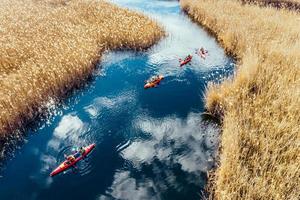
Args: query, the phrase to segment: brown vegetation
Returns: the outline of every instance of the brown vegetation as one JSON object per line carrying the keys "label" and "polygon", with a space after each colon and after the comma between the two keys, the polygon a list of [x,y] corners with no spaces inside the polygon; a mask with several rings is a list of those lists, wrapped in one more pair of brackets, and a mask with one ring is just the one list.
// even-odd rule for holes
{"label": "brown vegetation", "polygon": [[221,138],[221,145],[220,164],[214,175],[214,199],[299,199],[300,185],[299,181],[300,173],[300,73],[300,17],[297,13],[284,10],[278,10],[242,4],[235,0],[181,0],[181,6],[193,19],[212,32],[228,53],[232,53],[238,58],[239,64],[234,79],[226,81],[220,85],[211,85],[208,89],[206,97],[206,107],[212,113],[223,117],[223,130]]}
{"label": "brown vegetation", "polygon": [[300,11],[300,0],[240,0],[241,2],[246,3],[256,4],[260,6],[267,6],[274,7],[278,9],[288,9],[298,11]]}
{"label": "brown vegetation", "polygon": [[103,51],[107,49],[123,48],[140,49],[147,48],[159,40],[165,34],[155,22],[140,14],[119,8],[105,1],[85,0],[1,0],[0,5],[0,121],[0,137],[22,126],[29,120],[34,118],[40,110],[40,106],[51,99],[65,95],[71,89],[81,84],[92,72],[94,68],[94,63],[98,61]]}

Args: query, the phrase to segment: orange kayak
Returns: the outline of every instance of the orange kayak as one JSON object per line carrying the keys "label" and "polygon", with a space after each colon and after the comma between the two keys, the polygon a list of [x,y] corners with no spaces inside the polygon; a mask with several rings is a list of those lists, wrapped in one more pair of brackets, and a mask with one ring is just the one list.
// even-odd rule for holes
{"label": "orange kayak", "polygon": [[144,85],[144,89],[147,89],[155,87],[165,78],[161,75],[159,75],[159,77],[155,80]]}

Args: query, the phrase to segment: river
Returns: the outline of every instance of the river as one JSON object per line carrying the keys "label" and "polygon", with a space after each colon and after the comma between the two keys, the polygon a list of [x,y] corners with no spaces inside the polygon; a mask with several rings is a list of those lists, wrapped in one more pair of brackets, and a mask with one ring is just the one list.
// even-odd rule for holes
{"label": "river", "polygon": [[[0,200],[52,200],[56,199],[91,200],[125,199],[134,200],[164,199],[173,200],[182,199],[199,200],[207,181],[207,173],[215,164],[215,157],[218,147],[218,138],[219,130],[217,124],[205,122],[200,116],[204,109],[203,97],[208,81],[220,82],[225,77],[232,75],[234,67],[234,60],[225,55],[224,51],[217,43],[215,39],[197,25],[190,21],[181,11],[177,1],[121,0],[114,0],[118,5],[142,12],[159,22],[165,29],[168,35],[156,45],[145,52],[122,51],[108,52],[104,55],[91,81],[83,89],[75,91],[61,106],[54,106],[49,101],[49,108],[51,115],[45,120],[41,121],[36,129],[28,133],[24,142],[16,151],[14,156],[5,165],[0,177]],[[96,148],[86,161],[79,165],[79,172],[70,171],[52,178],[48,174],[56,167],[58,158],[63,152],[72,147],[87,145],[91,143],[96,143]],[[157,74],[162,74],[166,77],[157,88],[144,90],[143,86],[146,79]],[[183,57],[192,53],[194,57],[190,65],[179,67],[178,59]],[[207,59],[203,60],[193,52],[201,46],[205,47],[209,52]]]}

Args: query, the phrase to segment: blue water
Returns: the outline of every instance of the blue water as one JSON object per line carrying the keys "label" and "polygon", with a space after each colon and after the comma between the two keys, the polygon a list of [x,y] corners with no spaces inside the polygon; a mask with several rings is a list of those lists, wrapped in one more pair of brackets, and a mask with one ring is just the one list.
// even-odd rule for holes
{"label": "blue water", "polygon": [[[168,36],[146,52],[133,52],[127,51],[107,52],[94,75],[93,80],[89,82],[85,88],[77,91],[65,101],[63,105],[55,106],[50,100],[48,104],[51,115],[48,119],[41,122],[37,130],[29,133],[24,144],[17,150],[15,156],[8,162],[0,177],[0,200],[19,200],[36,199],[40,200],[69,199],[77,200],[138,199],[168,199],[173,200],[180,199],[199,200],[207,179],[206,172],[214,166],[216,153],[218,145],[218,128],[215,124],[204,122],[200,116],[204,109],[203,96],[208,81],[218,82],[232,74],[234,65],[233,60],[227,57],[214,39],[198,26],[193,23],[181,12],[177,1],[119,0],[114,0],[121,6],[138,10],[156,20],[166,29]],[[49,178],[49,174],[55,167],[58,153],[66,146],[83,146],[92,143],[96,143],[96,149],[90,156],[83,169],[75,173],[71,171],[53,178]],[[199,46],[203,46],[210,52],[208,57],[205,61],[195,55],[191,64],[182,68],[178,67],[178,58],[194,52]],[[154,74],[162,74],[166,77],[158,88],[143,90],[144,81]]]}

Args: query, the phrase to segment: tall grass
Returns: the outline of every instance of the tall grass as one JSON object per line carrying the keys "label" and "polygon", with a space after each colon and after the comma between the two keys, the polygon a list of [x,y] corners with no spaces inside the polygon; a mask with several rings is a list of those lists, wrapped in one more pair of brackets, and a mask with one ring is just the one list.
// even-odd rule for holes
{"label": "tall grass", "polygon": [[220,164],[214,175],[213,187],[214,199],[299,199],[300,189],[300,76],[300,16],[295,13],[284,10],[278,10],[242,4],[235,0],[181,0],[181,6],[191,17],[212,32],[223,46],[227,52],[236,55],[239,62],[236,74],[233,80],[229,80],[220,85],[211,85],[208,89],[206,96],[206,106],[210,112],[223,118],[223,132],[221,138],[221,145]]}
{"label": "tall grass", "polygon": [[242,2],[245,3],[255,4],[261,6],[267,6],[274,7],[278,9],[287,9],[294,10],[299,12],[300,10],[300,0],[237,0]]}
{"label": "tall grass", "polygon": [[124,9],[119,8],[105,1],[89,0],[0,0],[0,7],[0,122],[0,137],[22,126],[29,120],[33,119],[41,110],[40,106],[51,99],[65,95],[71,89],[81,84],[92,72],[103,51],[109,49],[124,48],[137,49],[146,49],[156,42],[164,35],[164,31],[152,20],[140,14]]}

